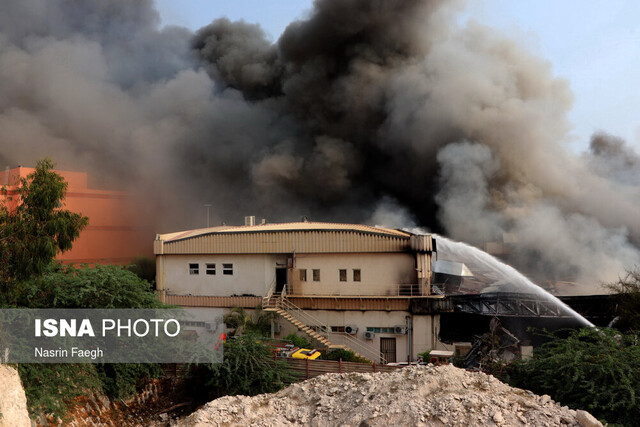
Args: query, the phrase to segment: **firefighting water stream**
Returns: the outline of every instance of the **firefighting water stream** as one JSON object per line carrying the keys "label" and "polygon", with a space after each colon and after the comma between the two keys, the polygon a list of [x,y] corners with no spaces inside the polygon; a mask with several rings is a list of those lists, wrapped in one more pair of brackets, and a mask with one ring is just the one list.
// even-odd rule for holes
{"label": "firefighting water stream", "polygon": [[473,275],[472,277],[465,277],[460,289],[461,293],[496,293],[507,292],[523,294],[531,294],[558,307],[560,311],[573,317],[586,326],[594,327],[594,325],[550,293],[534,283],[523,274],[484,251],[464,243],[455,241],[439,235],[434,235],[437,243],[437,259],[465,264]]}

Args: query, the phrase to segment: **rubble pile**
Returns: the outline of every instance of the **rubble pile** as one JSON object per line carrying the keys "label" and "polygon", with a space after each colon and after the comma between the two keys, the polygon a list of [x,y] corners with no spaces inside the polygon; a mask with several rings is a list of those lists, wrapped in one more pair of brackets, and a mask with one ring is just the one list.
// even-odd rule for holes
{"label": "rubble pile", "polygon": [[554,402],[547,396],[538,396],[528,391],[510,387],[492,376],[477,372],[469,372],[449,365],[439,366],[428,365],[402,369],[389,373],[364,373],[328,374],[290,386],[274,394],[265,394],[252,397],[240,396],[227,396],[212,401],[199,410],[173,424],[177,427],[243,425],[262,426],[286,425],[340,426],[388,426],[395,425],[440,426],[569,426],[594,427],[603,425],[585,411],[575,411]]}

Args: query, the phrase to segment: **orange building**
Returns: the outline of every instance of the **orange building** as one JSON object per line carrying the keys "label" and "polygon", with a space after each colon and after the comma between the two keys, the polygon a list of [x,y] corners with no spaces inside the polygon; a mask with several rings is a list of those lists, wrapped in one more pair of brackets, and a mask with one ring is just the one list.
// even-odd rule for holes
{"label": "orange building", "polygon": [[[68,185],[63,207],[68,210],[89,217],[89,223],[74,243],[72,249],[59,255],[58,259],[66,263],[126,264],[137,256],[153,256],[152,244],[154,233],[144,220],[139,201],[128,192],[88,188],[88,176],[86,172],[54,171],[64,178]],[[25,178],[36,169],[19,166],[0,172],[0,187],[7,189],[6,193],[0,195],[0,203],[4,203],[11,211],[20,203],[17,191],[21,178]]]}

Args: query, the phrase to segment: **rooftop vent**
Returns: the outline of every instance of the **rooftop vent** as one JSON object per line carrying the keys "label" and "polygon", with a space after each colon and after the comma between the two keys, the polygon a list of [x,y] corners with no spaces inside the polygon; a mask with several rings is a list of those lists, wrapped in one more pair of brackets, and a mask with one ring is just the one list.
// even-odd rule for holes
{"label": "rooftop vent", "polygon": [[255,226],[255,216],[245,216],[245,226]]}

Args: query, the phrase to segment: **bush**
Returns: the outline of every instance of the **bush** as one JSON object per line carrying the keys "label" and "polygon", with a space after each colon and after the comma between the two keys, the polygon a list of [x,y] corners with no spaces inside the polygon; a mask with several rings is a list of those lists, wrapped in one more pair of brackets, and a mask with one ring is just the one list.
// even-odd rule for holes
{"label": "bush", "polygon": [[336,361],[342,359],[342,361],[351,362],[368,363],[372,363],[368,359],[361,357],[357,356],[353,351],[342,349],[335,349],[328,352],[324,358],[326,360],[334,360]]}
{"label": "bush", "polygon": [[310,349],[313,347],[312,346],[311,342],[304,337],[298,335],[294,333],[292,333],[288,335],[283,338],[288,341],[292,344],[297,347]]}
{"label": "bush", "polygon": [[224,346],[224,359],[222,363],[208,365],[204,374],[208,377],[206,383],[213,397],[228,395],[253,395],[277,391],[284,387],[285,383],[293,382],[295,378],[285,362],[275,360],[273,349],[263,342],[261,336],[250,333],[227,340]]}
{"label": "bush", "polygon": [[39,413],[52,414],[56,417],[64,418],[68,408],[77,397],[89,394],[97,390],[101,390],[101,383],[94,365],[90,364],[19,364],[18,369],[27,399],[29,412],[32,418],[36,417]]}
{"label": "bush", "polygon": [[167,307],[156,298],[149,283],[122,267],[111,265],[98,265],[94,267],[77,267],[53,263],[43,274],[20,283],[18,287],[20,291],[16,301],[18,307],[37,308],[156,308]]}
{"label": "bush", "polygon": [[612,423],[619,423],[623,425],[638,425],[637,414],[640,414],[640,355],[639,336],[631,334],[624,335],[615,330],[590,328],[570,332],[566,338],[558,337],[561,332],[548,336],[552,339],[537,349],[532,359],[514,364],[509,371],[507,380],[514,386],[529,389],[538,394],[549,394],[553,399],[573,408],[587,410],[600,419]]}
{"label": "bush", "polygon": [[[16,299],[18,306],[33,308],[158,308],[166,306],[156,299],[149,283],[123,268],[118,266],[74,267],[54,263],[40,276],[33,277],[20,283],[17,287],[20,291]],[[30,414],[51,413],[61,418],[75,397],[90,394],[103,394],[113,398],[120,398],[132,395],[144,379],[157,376],[160,371],[158,365],[148,364],[19,364],[19,372],[27,395]]]}
{"label": "bush", "polygon": [[430,350],[428,350],[424,352],[418,354],[418,357],[421,357],[424,362],[429,362],[430,360]]}

